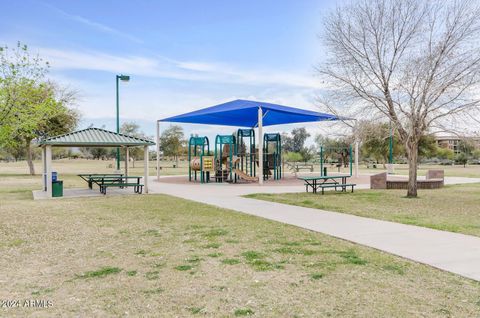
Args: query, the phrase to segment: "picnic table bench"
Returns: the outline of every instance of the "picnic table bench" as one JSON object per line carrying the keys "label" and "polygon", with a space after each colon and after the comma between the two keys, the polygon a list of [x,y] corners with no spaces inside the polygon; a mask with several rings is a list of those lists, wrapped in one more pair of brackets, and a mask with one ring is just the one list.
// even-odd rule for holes
{"label": "picnic table bench", "polygon": [[329,176],[316,176],[300,177],[297,179],[303,180],[306,187],[306,192],[308,192],[308,189],[311,188],[313,193],[317,193],[317,189],[321,188],[323,195],[325,188],[335,188],[335,192],[339,187],[342,192],[346,192],[347,187],[351,187],[352,193],[356,184],[351,183],[347,183],[347,178],[351,177],[348,175],[331,175]]}
{"label": "picnic table bench", "polygon": [[286,164],[290,170],[295,171],[293,172],[298,172],[303,169],[307,170],[311,170],[309,171],[312,172],[314,171],[314,164],[306,163],[296,163],[286,162]]}
{"label": "picnic table bench", "polygon": [[122,174],[82,174],[84,175],[79,175],[82,179],[86,180],[89,185],[89,188],[92,189],[93,182],[98,185],[101,193],[105,195],[108,187],[117,187],[122,188],[129,187],[133,187],[135,193],[141,194],[143,190],[144,185],[140,183],[141,176],[125,176]]}

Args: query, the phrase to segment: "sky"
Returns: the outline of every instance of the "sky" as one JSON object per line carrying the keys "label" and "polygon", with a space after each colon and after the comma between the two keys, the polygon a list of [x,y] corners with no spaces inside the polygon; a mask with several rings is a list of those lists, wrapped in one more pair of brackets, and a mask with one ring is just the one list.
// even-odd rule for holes
{"label": "sky", "polygon": [[[0,13],[0,44],[13,46],[19,41],[28,45],[32,53],[37,53],[51,64],[49,77],[62,85],[78,91],[77,107],[82,116],[80,129],[91,125],[115,130],[115,75],[120,74],[131,75],[129,83],[120,82],[120,122],[133,121],[141,125],[141,129],[149,135],[154,135],[156,120],[236,99],[250,99],[315,110],[314,100],[323,85],[315,75],[314,67],[321,61],[324,54],[318,36],[321,32],[323,15],[336,6],[334,1],[295,0],[189,1],[110,1],[46,1],[25,0],[21,1],[4,1]],[[193,125],[183,125],[186,133],[213,136],[217,133],[231,133],[233,128]],[[267,131],[287,131],[299,126],[270,126]],[[304,125],[313,135],[321,130],[321,123]]]}

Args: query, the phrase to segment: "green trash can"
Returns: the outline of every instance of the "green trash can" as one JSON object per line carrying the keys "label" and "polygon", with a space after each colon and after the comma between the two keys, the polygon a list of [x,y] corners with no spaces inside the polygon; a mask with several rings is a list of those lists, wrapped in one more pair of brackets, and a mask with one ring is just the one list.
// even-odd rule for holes
{"label": "green trash can", "polygon": [[61,180],[57,180],[52,182],[52,196],[55,197],[63,197],[63,181]]}

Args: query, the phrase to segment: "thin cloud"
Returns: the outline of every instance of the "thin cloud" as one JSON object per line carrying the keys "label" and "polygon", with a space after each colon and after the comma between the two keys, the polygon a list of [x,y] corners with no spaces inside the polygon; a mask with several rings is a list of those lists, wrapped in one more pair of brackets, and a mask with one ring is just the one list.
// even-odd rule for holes
{"label": "thin cloud", "polygon": [[192,81],[204,81],[220,83],[227,83],[249,85],[269,85],[320,89],[325,87],[320,81],[312,76],[268,70],[249,70],[232,66],[227,64],[190,61],[179,61],[160,56],[155,57],[133,56],[119,56],[96,51],[85,51],[61,50],[49,48],[39,48],[40,53],[57,69],[72,69],[130,73],[134,75]]}
{"label": "thin cloud", "polygon": [[65,18],[82,24],[102,32],[105,33],[124,38],[136,43],[145,43],[141,39],[111,27],[98,22],[96,22],[82,16],[70,14],[63,10],[50,4],[42,3],[43,5],[48,7],[57,12]]}

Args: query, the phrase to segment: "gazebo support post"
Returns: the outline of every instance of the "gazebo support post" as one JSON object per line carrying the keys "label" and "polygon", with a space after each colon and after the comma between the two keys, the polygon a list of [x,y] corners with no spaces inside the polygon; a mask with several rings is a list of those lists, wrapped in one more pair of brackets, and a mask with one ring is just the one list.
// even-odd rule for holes
{"label": "gazebo support post", "polygon": [[144,193],[148,194],[148,185],[149,167],[149,153],[148,146],[144,146]]}
{"label": "gazebo support post", "polygon": [[47,191],[46,186],[47,186],[46,181],[46,148],[44,145],[41,150],[42,150],[42,182],[43,188],[42,186],[42,191]]}
{"label": "gazebo support post", "polygon": [[259,107],[258,110],[258,142],[259,156],[258,160],[259,164],[259,176],[258,181],[259,179],[259,185],[263,185],[263,176],[264,172],[263,165],[263,111],[261,107]]}
{"label": "gazebo support post", "polygon": [[160,177],[160,121],[157,120],[156,139],[156,169],[157,181],[159,181]]}
{"label": "gazebo support post", "polygon": [[45,157],[46,177],[46,188],[47,196],[48,198],[52,198],[52,151],[52,146],[50,145],[46,145],[45,150]]}
{"label": "gazebo support post", "polygon": [[127,178],[128,174],[129,158],[129,147],[125,147],[125,175]]}

